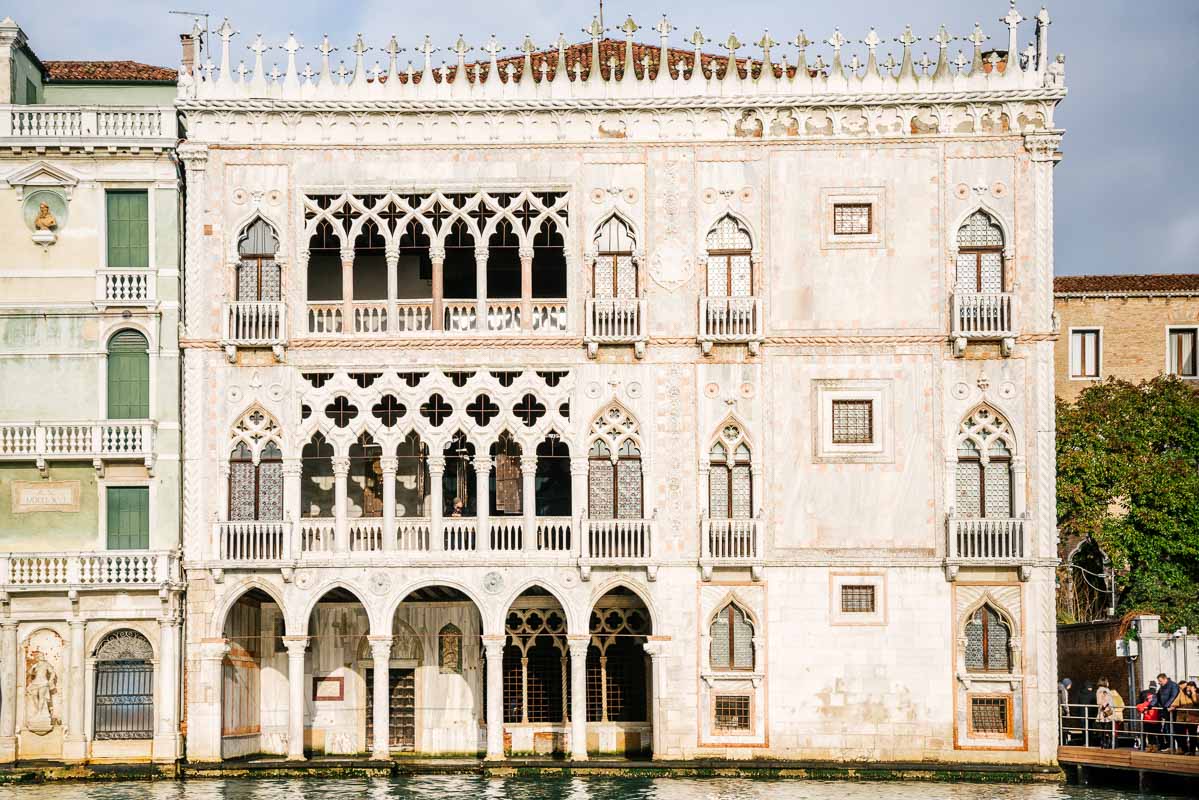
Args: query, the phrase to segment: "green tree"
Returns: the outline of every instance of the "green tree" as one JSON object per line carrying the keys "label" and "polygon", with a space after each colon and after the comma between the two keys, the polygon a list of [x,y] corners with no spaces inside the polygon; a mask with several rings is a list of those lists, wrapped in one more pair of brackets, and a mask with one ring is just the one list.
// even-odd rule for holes
{"label": "green tree", "polygon": [[1178,378],[1164,376],[1136,385],[1114,379],[1085,389],[1074,404],[1057,401],[1057,512],[1060,536],[1065,539],[1090,536],[1111,559],[1115,569],[1119,613],[1135,610],[1160,614],[1167,629],[1182,625],[1199,630],[1199,393]]}

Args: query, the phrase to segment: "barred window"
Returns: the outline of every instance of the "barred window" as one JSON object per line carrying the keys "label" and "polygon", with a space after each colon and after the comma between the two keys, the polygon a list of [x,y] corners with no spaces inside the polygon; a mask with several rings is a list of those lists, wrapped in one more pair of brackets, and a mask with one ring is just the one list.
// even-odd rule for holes
{"label": "barred window", "polygon": [[984,605],[969,616],[965,627],[966,639],[965,666],[969,672],[994,672],[1007,673],[1011,671],[1010,645],[1010,632],[1005,622],[996,610],[989,605]]}
{"label": "barred window", "polygon": [[868,203],[834,203],[834,235],[867,235],[872,233],[872,205]]}
{"label": "barred window", "polygon": [[714,729],[718,732],[745,732],[751,730],[751,697],[747,695],[717,695],[714,699]]}
{"label": "barred window", "polygon": [[873,400],[832,400],[832,444],[872,444],[874,439],[873,420]]}
{"label": "barred window", "polygon": [[973,736],[992,736],[1005,737],[1010,736],[1011,712],[1011,697],[998,695],[970,695],[969,733]]}
{"label": "barred window", "polygon": [[710,662],[712,670],[739,670],[752,671],[754,667],[753,627],[744,611],[731,602],[717,614],[710,627]]}
{"label": "barred window", "polygon": [[876,589],[874,585],[867,584],[865,585],[842,585],[841,590],[841,613],[874,613],[876,609]]}

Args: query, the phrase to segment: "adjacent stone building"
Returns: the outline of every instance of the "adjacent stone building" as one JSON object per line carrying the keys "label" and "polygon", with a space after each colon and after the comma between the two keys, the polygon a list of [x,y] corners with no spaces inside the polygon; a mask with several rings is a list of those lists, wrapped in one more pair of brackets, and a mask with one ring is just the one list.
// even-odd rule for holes
{"label": "adjacent stone building", "polygon": [[873,30],[852,56],[839,32],[816,55],[802,33],[787,48],[764,35],[755,51],[729,36],[726,56],[709,55],[697,30],[689,49],[674,49],[667,19],[656,25],[659,43],[641,44],[631,18],[614,41],[593,25],[591,41],[501,55],[494,37],[474,63],[461,39],[440,66],[427,39],[407,66],[393,37],[372,69],[360,37],[335,71],[326,39],[306,69],[294,36],[280,45],[284,64],[270,70],[261,38],[249,42],[250,68],[232,71],[242,48],[227,22],[205,67],[179,76],[187,202],[183,356],[183,544],[187,574],[186,709],[188,758],[211,761],[252,753],[485,753],[490,760],[521,753],[646,753],[665,760],[708,756],[1039,763],[1055,760],[1053,170],[1061,137],[1053,112],[1065,93],[1062,58],[1051,59],[1043,10],[1025,50],[1014,5],[1005,18],[1007,50],[984,54],[981,28],[955,62],[944,27],[934,38],[937,59],[917,64],[910,28],[888,58]]}
{"label": "adjacent stone building", "polygon": [[1062,332],[1055,351],[1057,396],[1070,402],[1084,387],[1112,377],[1137,383],[1164,374],[1175,375],[1187,380],[1199,380],[1199,274],[1061,276],[1054,278],[1054,302]]}
{"label": "adjacent stone building", "polygon": [[178,706],[182,577],[178,558],[180,502],[178,344],[181,195],[172,151],[176,143],[175,71],[129,62],[39,61],[17,24],[6,18],[0,25],[0,334],[0,760],[175,760],[180,754]]}

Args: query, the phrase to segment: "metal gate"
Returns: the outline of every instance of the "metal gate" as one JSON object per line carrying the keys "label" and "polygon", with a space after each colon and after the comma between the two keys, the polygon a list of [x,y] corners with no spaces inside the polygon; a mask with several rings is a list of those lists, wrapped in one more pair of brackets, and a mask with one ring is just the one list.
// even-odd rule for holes
{"label": "metal gate", "polygon": [[99,661],[96,665],[96,679],[94,717],[94,739],[99,740],[121,740],[152,739],[154,718],[153,701],[153,664],[144,660]]}
{"label": "metal gate", "polygon": [[[389,749],[413,753],[415,744],[415,672],[411,669],[389,669]],[[374,737],[373,711],[374,671],[371,667],[366,669],[366,740],[369,748],[373,745]]]}

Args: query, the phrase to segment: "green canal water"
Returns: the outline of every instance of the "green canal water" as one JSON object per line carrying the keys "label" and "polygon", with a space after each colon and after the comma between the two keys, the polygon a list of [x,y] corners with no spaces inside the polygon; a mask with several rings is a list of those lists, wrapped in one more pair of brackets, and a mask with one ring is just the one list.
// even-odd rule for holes
{"label": "green canal water", "polygon": [[470,800],[1124,800],[1164,798],[1168,795],[1139,795],[1135,791],[1077,787],[1056,784],[1036,785],[955,784],[911,782],[833,782],[777,779],[581,778],[490,778],[475,776],[428,776],[385,779],[247,779],[104,783],[69,783],[0,787],[0,800],[241,800]]}

